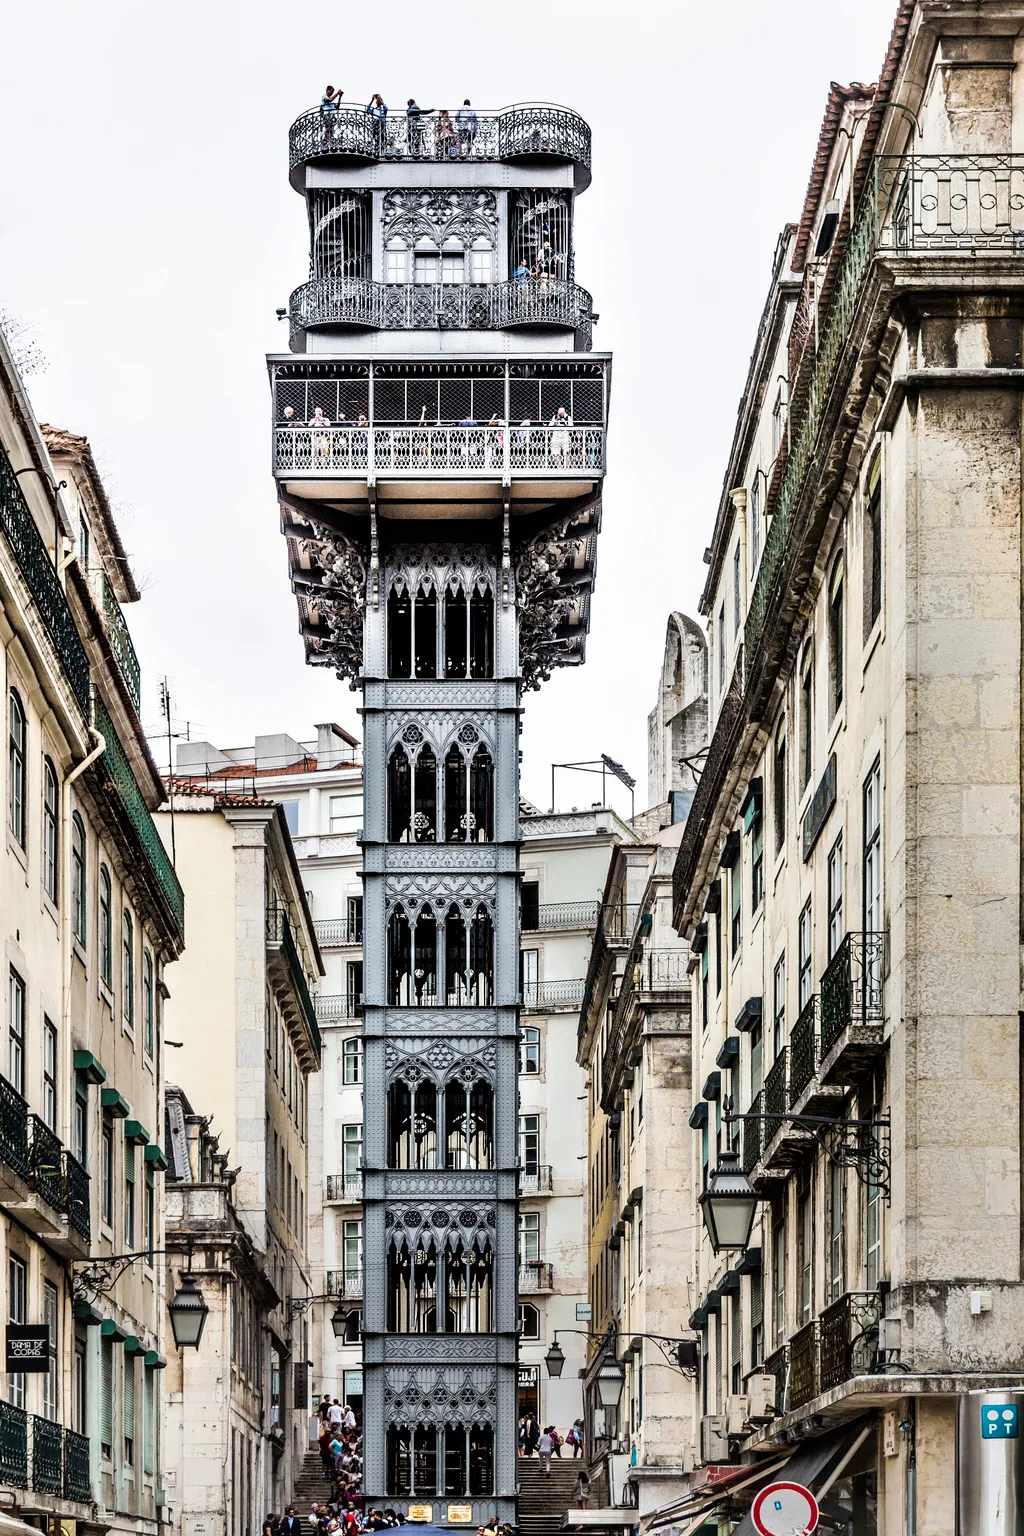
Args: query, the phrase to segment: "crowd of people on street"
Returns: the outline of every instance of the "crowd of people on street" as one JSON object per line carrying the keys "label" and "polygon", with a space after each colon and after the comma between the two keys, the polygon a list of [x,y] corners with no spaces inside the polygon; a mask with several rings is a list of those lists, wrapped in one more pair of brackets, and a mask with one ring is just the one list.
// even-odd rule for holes
{"label": "crowd of people on street", "polygon": [[554,1424],[542,1428],[534,1415],[527,1413],[520,1418],[518,1428],[518,1446],[519,1456],[528,1458],[537,1453],[549,1474],[552,1456],[561,1459],[563,1446],[571,1448],[573,1460],[584,1454],[584,1424],[582,1419],[577,1418],[563,1437]]}

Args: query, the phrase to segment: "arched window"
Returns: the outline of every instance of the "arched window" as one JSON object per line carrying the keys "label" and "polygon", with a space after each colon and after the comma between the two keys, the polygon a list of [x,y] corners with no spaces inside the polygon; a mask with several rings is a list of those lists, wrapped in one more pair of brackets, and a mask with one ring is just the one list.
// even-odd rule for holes
{"label": "arched window", "polygon": [[493,1001],[493,926],[489,911],[482,905],[477,908],[469,927],[469,948],[468,1001],[469,1006],[490,1006]]}
{"label": "arched window", "polygon": [[454,1170],[491,1168],[492,1164],[493,1144],[493,1097],[490,1085],[480,1079],[468,1085],[456,1079],[447,1084],[444,1097],[445,1117],[446,1167]]}
{"label": "arched window", "polygon": [[130,913],[126,909],[123,914],[122,949],[122,1009],[124,1026],[130,1029],[134,1027],[135,1019],[135,948],[134,923]]}
{"label": "arched window", "polygon": [[72,917],[74,938],[84,946],[87,936],[87,851],[85,827],[81,817],[77,811],[72,815]]}
{"label": "arched window", "polygon": [[411,1250],[405,1246],[403,1235],[396,1234],[388,1251],[388,1331],[398,1333],[437,1333],[437,1286],[439,1266],[438,1254],[432,1238],[423,1239]]}
{"label": "arched window", "polygon": [[484,236],[479,236],[474,240],[470,253],[470,268],[469,281],[475,284],[487,284],[494,281],[494,252],[490,241]]}
{"label": "arched window", "polygon": [[417,284],[437,284],[441,279],[441,256],[438,247],[425,237],[417,241],[413,256],[413,281]]}
{"label": "arched window", "polygon": [[537,1075],[540,1070],[540,1029],[535,1026],[525,1026],[520,1031],[519,1056],[519,1075]]}
{"label": "arched window", "polygon": [[413,805],[412,824],[413,842],[435,842],[437,834],[437,763],[432,749],[425,745],[420,750],[416,758],[413,773]]}
{"label": "arched window", "polygon": [[414,670],[416,678],[436,678],[437,671],[437,597],[433,587],[428,585],[415,594],[413,609],[413,650]]}
{"label": "arched window", "polygon": [[421,910],[416,920],[413,944],[413,992],[412,1005],[418,1007],[435,1005],[437,1001],[437,925],[431,906],[425,905]]}
{"label": "arched window", "polygon": [[470,676],[475,679],[491,678],[494,672],[493,642],[494,638],[494,603],[492,590],[488,587],[483,592],[475,588],[470,599],[470,637],[469,641],[470,659]]}
{"label": "arched window", "polygon": [[407,591],[396,588],[392,589],[388,599],[387,614],[387,669],[389,677],[395,679],[409,678],[411,674],[412,650],[412,607],[411,598]]}
{"label": "arched window", "polygon": [[388,793],[388,823],[387,840],[393,843],[410,842],[412,820],[411,768],[408,755],[404,747],[400,744],[394,748],[389,759],[387,783]]}
{"label": "arched window", "polygon": [[467,841],[492,842],[494,834],[494,773],[493,762],[487,749],[481,744],[472,757],[469,767],[469,816]]}
{"label": "arched window", "polygon": [[57,775],[52,759],[48,755],[44,760],[43,783],[43,882],[45,894],[54,905],[58,905],[59,889],[59,791]]}
{"label": "arched window", "polygon": [[113,976],[112,939],[112,895],[110,875],[105,865],[101,865],[99,873],[99,962],[101,979],[108,988],[112,987]]}
{"label": "arched window", "polygon": [[410,923],[403,907],[397,904],[388,919],[388,1003],[393,1006],[410,1006],[412,999],[412,963]]}
{"label": "arched window", "polygon": [[468,987],[467,970],[467,955],[465,922],[459,908],[453,904],[449,909],[445,922],[445,960],[446,1002],[448,1006],[462,1006],[466,1004]]}
{"label": "arched window", "polygon": [[448,842],[487,842],[493,840],[493,764],[487,748],[481,744],[472,752],[475,733],[472,727],[466,727],[460,735],[468,733],[468,740],[461,746],[453,742],[445,758],[445,837]]}
{"label": "arched window", "polygon": [[446,1288],[446,1314],[445,1331],[455,1333],[489,1333],[492,1329],[492,1299],[493,1256],[489,1241],[479,1245],[459,1238],[454,1246],[449,1247],[444,1256]]}
{"label": "arched window", "polygon": [[19,845],[25,849],[27,838],[26,771],[27,739],[27,722],[25,712],[17,692],[12,688],[9,697],[9,768],[8,779],[9,827]]}
{"label": "arched window", "polygon": [[444,598],[444,630],[445,674],[446,678],[464,678],[467,674],[469,608],[462,586],[458,585],[446,590]]}
{"label": "arched window", "polygon": [[388,1166],[392,1168],[427,1170],[437,1168],[437,1090],[432,1082],[424,1080],[413,1088],[401,1078],[396,1078],[389,1087],[387,1104]]}
{"label": "arched window", "polygon": [[[436,1496],[437,1478],[438,1431],[433,1425],[418,1425],[412,1427],[389,1424],[386,1434],[386,1492],[389,1497],[403,1497],[432,1499]],[[456,1430],[445,1430],[446,1436],[466,1437],[462,1427]]]}

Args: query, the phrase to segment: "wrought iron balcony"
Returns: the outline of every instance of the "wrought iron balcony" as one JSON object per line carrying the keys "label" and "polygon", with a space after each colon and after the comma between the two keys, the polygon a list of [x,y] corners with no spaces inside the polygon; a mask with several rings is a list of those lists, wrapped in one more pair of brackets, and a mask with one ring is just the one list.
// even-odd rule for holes
{"label": "wrought iron balcony", "polygon": [[289,164],[293,182],[301,191],[302,179],[295,174],[307,162],[340,157],[364,160],[430,161],[472,163],[483,161],[569,161],[578,167],[576,191],[582,190],[590,183],[591,131],[580,115],[556,104],[526,103],[490,111],[473,109],[472,120],[459,125],[457,109],[450,114],[452,129],[448,129],[439,112],[430,111],[420,117],[392,111],[381,121],[363,107],[342,105],[330,112],[315,107],[301,115],[292,125],[289,137]]}
{"label": "wrought iron balcony", "polygon": [[[806,1154],[813,1141],[811,1132],[784,1119],[770,1120],[762,1122],[761,1145],[761,1171],[764,1176],[783,1175]],[[789,1113],[790,1098],[789,1087],[790,1051],[784,1047],[765,1078],[763,1092],[763,1114],[784,1116]]]}
{"label": "wrought iron balcony", "polygon": [[182,888],[109,715],[97,693],[94,700],[95,727],[103,734],[106,745],[102,760],[106,778],[105,788],[114,794],[136,837],[153,882],[163,896],[180,936],[184,933],[184,898]]}
{"label": "wrought iron balcony", "polygon": [[32,1452],[31,1485],[34,1491],[62,1494],[64,1481],[63,1466],[64,1432],[60,1424],[34,1414],[31,1418],[32,1434]]}
{"label": "wrought iron balcony", "polygon": [[583,979],[573,980],[555,980],[526,983],[523,988],[521,1005],[524,1011],[542,1012],[573,1011],[582,1005],[585,983]]}
{"label": "wrought iron balcony", "polygon": [[578,929],[593,930],[597,922],[599,910],[599,904],[595,902],[562,902],[564,903],[541,904],[538,909],[538,920],[536,924],[523,923],[523,931],[552,931]]}
{"label": "wrought iron balcony", "polygon": [[619,945],[631,943],[640,909],[640,904],[613,903],[601,905],[600,936],[609,944]]}
{"label": "wrought iron balcony", "polygon": [[119,668],[137,710],[141,707],[141,677],[139,661],[121,608],[106,574],[102,578],[102,606],[107,636]]}
{"label": "wrought iron balcony", "polygon": [[363,1274],[362,1265],[355,1269],[347,1269],[340,1271],[328,1271],[326,1277],[326,1289],[328,1293],[341,1299],[361,1299],[363,1292]]}
{"label": "wrought iron balcony", "polygon": [[28,1416],[24,1409],[0,1399],[0,1485],[28,1488],[28,1445]]}
{"label": "wrought iron balcony", "polygon": [[4,1077],[0,1077],[0,1160],[21,1177],[27,1178],[29,1169],[29,1113],[27,1103]]}
{"label": "wrought iron balcony", "polygon": [[533,1167],[521,1168],[519,1174],[519,1191],[520,1197],[530,1197],[552,1192],[552,1169],[550,1165],[534,1165]]}
{"label": "wrought iron balcony", "polygon": [[789,1407],[788,1397],[789,1393],[789,1345],[785,1344],[776,1350],[764,1361],[763,1372],[774,1377],[776,1385],[774,1401],[777,1410],[780,1415],[788,1411]]}
{"label": "wrought iron balcony", "polygon": [[362,1201],[363,1193],[362,1173],[359,1171],[353,1174],[339,1175],[326,1175],[326,1201],[331,1202],[339,1202],[358,1203]]}
{"label": "wrought iron balcony", "polygon": [[553,1288],[553,1264],[542,1260],[530,1260],[520,1264],[518,1272],[518,1290],[520,1294],[534,1294],[550,1292]]}
{"label": "wrought iron balcony", "polygon": [[314,923],[314,929],[318,944],[323,949],[362,945],[362,919],[352,921],[342,918],[320,920]]}
{"label": "wrought iron balcony", "polygon": [[90,678],[88,658],[64,591],[6,452],[0,447],[0,529],[27,585],[39,617],[53,647],[65,677],[84,714],[89,712]]}
{"label": "wrought iron balcony", "polygon": [[789,1391],[787,1409],[791,1411],[803,1407],[820,1393],[819,1323],[815,1318],[792,1336],[789,1342]]}
{"label": "wrought iron balcony", "polygon": [[321,1055],[322,1045],[316,1012],[306,976],[287,915],[283,908],[273,907],[266,911],[266,942],[270,951],[279,950],[285,961],[288,977],[297,998],[301,1014],[311,1034],[317,1057]]}
{"label": "wrought iron balcony", "polygon": [[90,1460],[90,1446],[88,1438],[70,1429],[64,1429],[64,1497],[87,1503],[92,1500],[92,1494]]}
{"label": "wrought iron balcony", "polygon": [[364,476],[368,473],[479,478],[527,477],[587,478],[604,473],[604,430],[596,426],[576,427],[518,426],[514,427],[393,425],[369,427],[328,425],[312,427],[278,425],[274,435],[274,471],[282,477]]}
{"label": "wrought iron balcony", "polygon": [[60,1140],[38,1115],[32,1114],[30,1118],[29,1181],[34,1190],[55,1210],[63,1213],[66,1207],[66,1191],[64,1177],[63,1147]]}
{"label": "wrought iron balcony", "polygon": [[592,335],[593,295],[569,279],[540,276],[520,282],[418,284],[377,282],[365,279],[318,277],[293,290],[289,300],[289,320],[293,332],[340,326],[374,330],[499,330],[519,327],[570,330],[580,334],[581,350],[590,350]]}
{"label": "wrought iron balcony", "polygon": [[63,1154],[66,1198],[66,1211],[71,1228],[86,1240],[90,1238],[91,1227],[90,1216],[90,1176],[71,1153],[65,1150]]}
{"label": "wrought iron balcony", "polygon": [[362,994],[347,993],[345,994],[318,994],[314,1000],[317,1018],[320,1023],[355,1020],[362,1017],[363,1007]]}
{"label": "wrought iron balcony", "polygon": [[789,1048],[789,1088],[788,1105],[792,1109],[813,1079],[817,1064],[817,1026],[818,998],[815,993],[809,1000],[800,1013],[790,1035]]}
{"label": "wrought iron balcony", "polygon": [[822,1312],[820,1322],[820,1361],[821,1391],[828,1391],[857,1375],[869,1373],[874,1363],[878,1341],[878,1327],[882,1314],[882,1302],[878,1292],[847,1292]]}
{"label": "wrought iron balcony", "polygon": [[[768,1115],[781,1115],[787,1113],[787,1052],[784,1047],[777,1056],[764,1081],[763,1095],[764,1099],[764,1113]],[[771,1141],[779,1129],[774,1122],[767,1122],[765,1139],[766,1143]]]}
{"label": "wrought iron balcony", "polygon": [[823,1080],[843,1082],[860,1073],[876,1059],[884,1044],[884,1018],[883,995],[887,940],[886,932],[847,933],[821,979],[820,1049]]}
{"label": "wrought iron balcony", "polygon": [[[745,1172],[749,1175],[756,1166],[760,1158],[762,1147],[762,1127],[764,1123],[757,1119],[742,1120],[742,1165]],[[759,1092],[751,1101],[748,1113],[755,1116],[762,1114],[763,1094]]]}

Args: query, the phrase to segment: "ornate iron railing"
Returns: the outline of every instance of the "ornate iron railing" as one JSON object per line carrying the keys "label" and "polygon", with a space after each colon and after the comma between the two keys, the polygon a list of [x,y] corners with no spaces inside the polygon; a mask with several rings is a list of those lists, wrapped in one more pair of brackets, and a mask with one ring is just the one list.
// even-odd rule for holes
{"label": "ornate iron railing", "polygon": [[814,1319],[793,1335],[789,1342],[789,1389],[788,1410],[794,1410],[804,1406],[820,1392],[819,1321]]}
{"label": "ornate iron railing", "polygon": [[764,1360],[763,1371],[775,1378],[776,1385],[775,1396],[775,1406],[779,1414],[787,1413],[789,1406],[789,1345],[783,1345]]}
{"label": "ornate iron railing", "polygon": [[102,603],[108,639],[122,675],[137,710],[141,707],[141,676],[139,662],[124,615],[109,580],[104,573],[102,584]]}
{"label": "ornate iron railing", "polygon": [[817,1065],[817,1033],[818,997],[815,993],[801,1011],[791,1032],[789,1043],[789,1108],[793,1107],[799,1097],[812,1081]]}
{"label": "ornate iron railing", "polygon": [[523,924],[524,931],[547,931],[571,929],[593,929],[597,922],[599,904],[595,902],[564,902],[560,903],[541,904],[538,909],[538,922],[534,925]]}
{"label": "ornate iron railing", "polygon": [[36,1491],[61,1494],[63,1487],[63,1450],[64,1432],[60,1424],[34,1414],[32,1420],[32,1453],[31,1486]]}
{"label": "ornate iron railing", "polygon": [[317,941],[321,948],[331,948],[358,945],[362,944],[362,919],[350,922],[348,919],[338,918],[321,920],[314,923],[314,929]]}
{"label": "ornate iron railing", "polygon": [[362,1171],[347,1175],[326,1175],[326,1197],[327,1201],[348,1202],[361,1202],[363,1197]]}
{"label": "ornate iron railing", "polygon": [[118,796],[125,813],[138,839],[154,880],[163,893],[180,933],[184,933],[184,898],[182,889],[153,819],[106,708],[97,693],[94,700],[95,726],[103,735],[106,744],[103,761],[108,778],[108,785]]}
{"label": "ornate iron railing", "polygon": [[675,991],[686,986],[690,956],[687,948],[651,948],[642,953],[633,972],[634,987],[643,992]]}
{"label": "ornate iron railing", "polygon": [[311,1033],[318,1056],[321,1052],[322,1044],[315,1008],[305,973],[287,915],[283,908],[274,907],[266,911],[266,936],[268,944],[280,944],[284,952],[290,977],[300,1004],[301,1010]]}
{"label": "ornate iron railing", "polygon": [[87,1437],[69,1429],[64,1430],[64,1497],[85,1502],[91,1501],[92,1497],[90,1458],[90,1445]]}
{"label": "ornate iron railing", "polygon": [[328,1271],[326,1277],[326,1289],[328,1294],[344,1299],[359,1299],[363,1293],[363,1270],[361,1265],[357,1268],[338,1271]]}
{"label": "ornate iron railing", "polygon": [[362,994],[348,993],[344,994],[318,994],[314,1000],[317,1018],[321,1022],[328,1022],[340,1019],[358,1019],[363,1015]]}
{"label": "ornate iron railing", "polygon": [[532,1011],[565,1010],[580,1006],[583,1000],[585,981],[580,980],[556,980],[528,983],[523,986],[522,1005],[523,1009]]}
{"label": "ornate iron railing", "polygon": [[428,284],[388,283],[362,279],[325,277],[313,278],[293,291],[289,300],[289,320],[293,331],[327,325],[348,325],[382,330],[493,329],[552,326],[582,332],[584,351],[591,345],[593,301],[591,293],[569,279],[542,276],[504,282]]}
{"label": "ornate iron railing", "polygon": [[601,908],[599,936],[607,942],[619,944],[631,942],[639,913],[641,909],[639,904],[621,904],[603,904]]}
{"label": "ornate iron railing", "polygon": [[410,473],[419,476],[561,476],[598,475],[604,472],[604,431],[601,427],[485,426],[278,426],[274,433],[274,471],[280,475],[366,474],[369,469],[381,473]]}
{"label": "ornate iron railing", "polygon": [[28,1488],[28,1415],[24,1409],[0,1399],[0,1484],[22,1488]]}
{"label": "ornate iron railing", "polygon": [[66,1208],[70,1227],[87,1240],[91,1236],[90,1202],[90,1181],[88,1173],[71,1153],[65,1150],[63,1154],[65,1187],[66,1191]]}
{"label": "ornate iron railing", "polygon": [[518,1290],[520,1294],[550,1292],[553,1287],[553,1264],[547,1261],[537,1260],[520,1263],[518,1274]]}
{"label": "ornate iron railing", "polygon": [[878,1325],[882,1315],[882,1303],[878,1292],[847,1292],[822,1312],[820,1320],[820,1360],[821,1390],[826,1391],[840,1385],[854,1376],[867,1373],[873,1365],[878,1341]]}
{"label": "ornate iron railing", "polygon": [[519,1176],[519,1192],[521,1197],[527,1197],[552,1192],[552,1169],[550,1165],[538,1165],[531,1168],[520,1169]]}
{"label": "ornate iron railing", "polygon": [[[782,1115],[788,1112],[787,1093],[787,1051],[783,1047],[765,1078],[763,1091],[764,1101],[764,1114],[769,1115]],[[780,1128],[781,1122],[766,1121],[763,1140],[765,1147]]]}
{"label": "ornate iron railing", "polygon": [[4,1077],[0,1077],[0,1160],[23,1177],[27,1177],[29,1168],[28,1104]]}
{"label": "ornate iron railing", "polygon": [[63,1147],[61,1141],[38,1115],[32,1113],[30,1121],[29,1178],[34,1188],[56,1211],[64,1212],[66,1204],[66,1197],[64,1180]]}
{"label": "ornate iron railing", "polygon": [[0,447],[0,528],[24,578],[69,685],[86,716],[89,708],[90,676],[88,658],[64,591],[6,452]]}
{"label": "ornate iron railing", "polygon": [[830,1051],[841,1034],[849,1025],[879,1025],[884,1022],[883,1001],[883,983],[887,934],[883,932],[870,933],[847,933],[821,979],[821,998],[820,1049],[823,1057]]}
{"label": "ornate iron railing", "polygon": [[[749,1174],[759,1161],[762,1145],[762,1122],[758,1119],[742,1120],[742,1165],[745,1172]],[[763,1094],[759,1092],[750,1103],[749,1113],[756,1116],[762,1114]]]}
{"label": "ornate iron railing", "polygon": [[291,171],[306,162],[324,157],[350,155],[365,159],[439,160],[446,161],[513,160],[536,157],[572,160],[588,172],[591,162],[591,131],[581,117],[566,108],[542,103],[514,105],[497,111],[476,111],[460,122],[457,108],[450,113],[450,128],[436,110],[419,117],[393,111],[381,120],[369,114],[363,106],[340,106],[332,112],[314,108],[299,116],[289,133],[289,162]]}
{"label": "ornate iron railing", "polygon": [[877,157],[877,175],[886,179],[886,202],[890,216],[880,232],[880,242],[896,251],[1005,250],[1024,255],[1024,156],[1007,154],[950,154],[901,157]]}

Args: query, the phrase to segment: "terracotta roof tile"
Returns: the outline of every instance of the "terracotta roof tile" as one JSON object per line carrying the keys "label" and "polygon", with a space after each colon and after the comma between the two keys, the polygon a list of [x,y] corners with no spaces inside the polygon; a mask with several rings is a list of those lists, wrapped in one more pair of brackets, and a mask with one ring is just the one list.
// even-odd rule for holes
{"label": "terracotta roof tile", "polygon": [[852,82],[846,87],[834,81],[830,85],[829,94],[799,224],[793,262],[794,271],[802,270],[806,260],[808,245],[844,108],[848,102],[873,102],[878,84],[865,85],[860,82]]}

